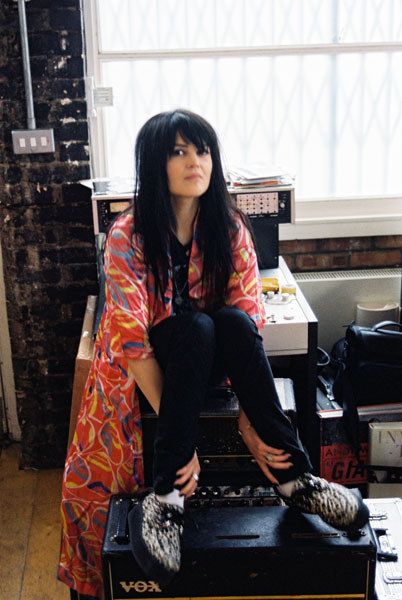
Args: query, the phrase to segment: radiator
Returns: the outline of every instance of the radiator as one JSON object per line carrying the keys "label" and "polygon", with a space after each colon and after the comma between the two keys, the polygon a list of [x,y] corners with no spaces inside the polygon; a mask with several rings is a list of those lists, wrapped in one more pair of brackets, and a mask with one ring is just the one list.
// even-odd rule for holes
{"label": "radiator", "polygon": [[387,269],[375,269],[321,272],[295,273],[294,277],[318,319],[318,345],[329,352],[337,340],[344,336],[345,328],[356,316],[356,307],[358,303],[377,301],[384,302],[400,302],[401,294],[401,268],[389,268]]}

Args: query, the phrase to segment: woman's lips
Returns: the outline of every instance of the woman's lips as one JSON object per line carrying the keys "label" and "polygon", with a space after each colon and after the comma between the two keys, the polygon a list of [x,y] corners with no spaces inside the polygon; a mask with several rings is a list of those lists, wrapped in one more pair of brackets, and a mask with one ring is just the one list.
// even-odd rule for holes
{"label": "woman's lips", "polygon": [[189,180],[202,179],[202,175],[197,173],[198,174],[193,174],[186,177],[184,178],[187,180]]}

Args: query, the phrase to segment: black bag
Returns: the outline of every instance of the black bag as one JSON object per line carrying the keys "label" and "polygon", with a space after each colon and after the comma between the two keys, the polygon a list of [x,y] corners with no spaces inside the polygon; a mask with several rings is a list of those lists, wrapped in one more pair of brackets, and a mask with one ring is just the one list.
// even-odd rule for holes
{"label": "black bag", "polygon": [[[337,374],[334,381],[333,390],[335,399],[343,408],[344,425],[357,456],[359,451],[358,425],[359,420],[356,406],[402,402],[402,337],[401,324],[390,321],[383,321],[370,328],[362,327],[352,324],[347,328],[345,340],[343,346],[339,341],[335,346],[333,352],[333,359],[337,366]],[[398,328],[398,331],[388,329],[388,327]]]}

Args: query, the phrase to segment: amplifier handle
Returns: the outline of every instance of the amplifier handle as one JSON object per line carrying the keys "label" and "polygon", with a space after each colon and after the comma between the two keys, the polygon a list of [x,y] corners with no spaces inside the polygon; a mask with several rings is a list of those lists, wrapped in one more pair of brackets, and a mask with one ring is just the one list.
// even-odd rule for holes
{"label": "amplifier handle", "polygon": [[[388,533],[388,529],[382,528],[373,528],[374,537],[377,549],[377,560],[382,561],[394,561],[392,562],[398,561],[398,555],[394,546]],[[385,536],[387,539],[388,550],[381,546],[380,539],[379,541],[380,536]]]}
{"label": "amplifier handle", "polygon": [[133,499],[127,498],[120,498],[115,501],[120,505],[118,512],[118,516],[116,528],[116,532],[113,537],[115,542],[118,544],[126,544],[128,540],[127,527],[127,520],[129,511],[134,503],[137,503],[138,501]]}

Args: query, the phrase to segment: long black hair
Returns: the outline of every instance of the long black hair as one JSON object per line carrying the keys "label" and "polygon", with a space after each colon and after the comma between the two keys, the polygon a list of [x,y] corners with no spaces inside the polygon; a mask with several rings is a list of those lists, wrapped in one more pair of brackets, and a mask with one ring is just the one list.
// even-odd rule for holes
{"label": "long black hair", "polygon": [[169,274],[169,261],[168,257],[170,233],[176,230],[176,223],[168,186],[167,167],[167,160],[173,153],[176,142],[178,132],[186,142],[194,144],[199,151],[208,147],[212,158],[212,173],[208,189],[200,198],[196,241],[203,256],[202,286],[206,293],[206,307],[211,310],[224,304],[228,281],[233,268],[230,238],[232,232],[236,230],[235,217],[236,213],[240,214],[228,193],[222,167],[217,135],[211,125],[200,116],[187,110],[178,109],[173,111],[157,114],[145,123],[138,134],[135,147],[135,165],[136,169],[134,210],[135,218],[135,230],[142,235],[144,242],[144,256],[155,277],[156,291],[162,297],[167,287]]}

